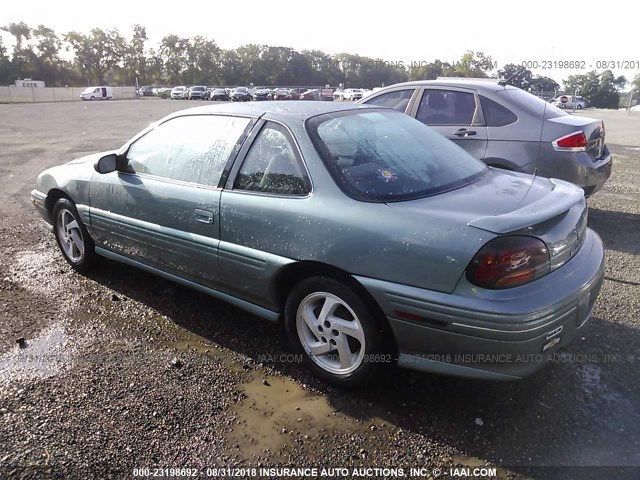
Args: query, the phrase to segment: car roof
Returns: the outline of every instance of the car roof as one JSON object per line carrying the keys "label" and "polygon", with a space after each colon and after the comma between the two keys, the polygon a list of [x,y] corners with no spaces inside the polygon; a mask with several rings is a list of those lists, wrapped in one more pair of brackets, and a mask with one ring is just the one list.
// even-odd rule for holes
{"label": "car roof", "polygon": [[225,103],[226,104],[197,107],[178,111],[168,116],[166,119],[184,115],[201,114],[232,114],[258,117],[263,115],[267,118],[275,120],[280,120],[286,123],[289,120],[294,119],[303,121],[314,116],[326,113],[353,110],[379,109],[380,107],[347,103],[338,103],[323,101],[274,101],[268,102]]}
{"label": "car roof", "polygon": [[449,79],[425,80],[413,81],[395,84],[384,88],[384,90],[391,88],[406,86],[407,87],[432,86],[444,86],[467,87],[472,87],[481,91],[496,91],[508,89],[515,89],[517,88],[509,85],[502,86],[496,81],[488,81],[489,79],[466,79],[453,78]]}

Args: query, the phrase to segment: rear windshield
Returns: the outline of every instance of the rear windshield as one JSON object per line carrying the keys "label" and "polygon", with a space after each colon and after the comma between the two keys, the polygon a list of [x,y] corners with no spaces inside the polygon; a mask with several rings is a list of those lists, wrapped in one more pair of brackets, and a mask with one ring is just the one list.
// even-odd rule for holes
{"label": "rear windshield", "polygon": [[541,117],[544,115],[546,106],[546,112],[551,113],[555,116],[562,116],[567,115],[567,113],[542,99],[536,96],[518,88],[505,88],[507,89],[495,91],[498,98],[502,98],[507,102],[513,102],[524,110]]}
{"label": "rear windshield", "polygon": [[402,113],[391,110],[352,110],[325,114],[309,119],[306,124],[307,130],[317,150],[334,179],[343,191],[356,200],[375,202],[385,202],[412,199],[452,190],[468,184],[483,176],[488,170],[483,163],[474,159],[461,148],[420,122]]}

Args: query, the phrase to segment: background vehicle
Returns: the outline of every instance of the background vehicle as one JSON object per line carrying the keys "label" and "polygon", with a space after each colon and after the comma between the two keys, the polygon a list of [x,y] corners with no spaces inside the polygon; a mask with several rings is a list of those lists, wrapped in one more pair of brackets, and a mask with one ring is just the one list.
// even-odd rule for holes
{"label": "background vehicle", "polygon": [[586,196],[596,193],[611,175],[612,156],[605,143],[604,121],[572,115],[523,90],[489,81],[476,79],[460,80],[443,78],[438,80],[409,82],[386,87],[365,98],[359,103],[389,107],[402,111],[428,125],[466,150],[474,157],[491,166],[569,181],[583,188]]}
{"label": "background vehicle", "polygon": [[290,89],[290,94],[291,100],[298,100],[300,99],[300,95],[308,89],[305,89],[307,88],[298,87]]}
{"label": "background vehicle", "polygon": [[[179,111],[151,125],[115,152],[97,153],[41,172],[31,193],[32,203],[51,226],[64,258],[76,270],[88,269],[96,253],[146,270],[223,299],[264,318],[282,322],[292,345],[317,376],[340,386],[352,386],[380,378],[375,375],[398,353],[401,366],[449,374],[488,379],[515,379],[531,373],[546,363],[540,352],[554,353],[584,331],[604,277],[604,251],[599,237],[586,226],[586,201],[580,189],[569,183],[486,167],[431,129],[404,114],[388,109],[321,102],[251,102]],[[521,355],[528,359],[514,362],[458,359],[457,353]],[[443,361],[428,361],[424,355],[435,355]]]}
{"label": "background vehicle", "polygon": [[193,86],[189,88],[188,95],[189,100],[194,100],[198,99],[203,100],[205,99],[206,90],[206,86]]}
{"label": "background vehicle", "polygon": [[113,92],[111,87],[105,86],[100,86],[98,87],[89,87],[80,94],[80,98],[83,100],[97,100],[95,99],[104,100],[110,100],[113,96]]}
{"label": "background vehicle", "polygon": [[351,101],[355,101],[361,99],[363,96],[363,90],[358,88],[351,88],[344,90],[342,93],[342,100]]}
{"label": "background vehicle", "polygon": [[268,88],[262,87],[255,89],[253,95],[253,99],[257,101],[271,100],[271,92]]}
{"label": "background vehicle", "polygon": [[321,100],[321,90],[317,89],[309,89],[311,90],[307,90],[300,94],[299,99],[302,100]]}
{"label": "background vehicle", "polygon": [[143,86],[141,87],[140,88],[141,96],[154,96],[153,86]]}
{"label": "background vehicle", "polygon": [[171,91],[171,100],[178,99],[184,100],[188,98],[188,88],[184,86],[176,86],[178,87],[174,87]]}
{"label": "background vehicle", "polygon": [[[568,109],[574,109],[574,105],[577,110],[580,110],[587,107],[587,103],[582,97],[578,96],[563,96],[565,95],[557,97],[553,102],[553,105],[559,108]],[[566,102],[563,103],[562,99],[566,99]]]}
{"label": "background vehicle", "polygon": [[230,99],[235,102],[238,101],[250,101],[251,99],[251,95],[247,87],[236,87],[231,94]]}
{"label": "background vehicle", "polygon": [[218,88],[213,90],[212,91],[210,97],[211,100],[215,101],[219,100],[226,101],[230,100],[226,90],[222,88]]}
{"label": "background vehicle", "polygon": [[285,88],[277,88],[275,91],[275,100],[289,100],[291,99],[290,90]]}

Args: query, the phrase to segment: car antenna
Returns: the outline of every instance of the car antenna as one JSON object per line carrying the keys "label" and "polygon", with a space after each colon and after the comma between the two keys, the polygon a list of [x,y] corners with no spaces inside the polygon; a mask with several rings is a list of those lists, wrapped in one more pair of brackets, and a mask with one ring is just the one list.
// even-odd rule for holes
{"label": "car antenna", "polygon": [[516,209],[519,207],[528,195],[536,179],[537,174],[537,170],[538,168],[536,167],[533,174],[533,177],[529,186],[525,194],[521,200],[516,207]]}
{"label": "car antenna", "polygon": [[511,79],[513,79],[515,75],[513,75],[509,77],[510,78],[500,80],[498,81],[498,85],[505,87]]}

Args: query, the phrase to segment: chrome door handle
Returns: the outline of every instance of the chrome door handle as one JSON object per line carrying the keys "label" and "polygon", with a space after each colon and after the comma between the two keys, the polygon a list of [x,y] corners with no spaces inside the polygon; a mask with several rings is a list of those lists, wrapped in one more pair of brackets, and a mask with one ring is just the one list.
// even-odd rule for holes
{"label": "chrome door handle", "polygon": [[471,136],[476,135],[476,131],[471,130],[467,130],[463,128],[464,129],[460,129],[457,131],[453,132],[453,135],[463,137]]}
{"label": "chrome door handle", "polygon": [[213,212],[205,210],[197,209],[195,209],[194,214],[195,220],[199,222],[209,224],[213,224],[214,222],[214,216]]}

